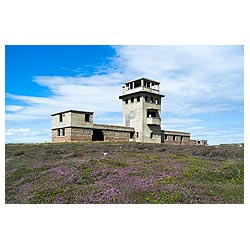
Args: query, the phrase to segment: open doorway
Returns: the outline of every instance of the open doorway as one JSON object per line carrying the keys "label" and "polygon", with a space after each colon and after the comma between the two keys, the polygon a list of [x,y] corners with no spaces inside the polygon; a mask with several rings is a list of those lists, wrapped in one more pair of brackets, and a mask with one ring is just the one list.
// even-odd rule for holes
{"label": "open doorway", "polygon": [[104,141],[104,135],[102,130],[100,129],[93,129],[92,140],[93,141]]}

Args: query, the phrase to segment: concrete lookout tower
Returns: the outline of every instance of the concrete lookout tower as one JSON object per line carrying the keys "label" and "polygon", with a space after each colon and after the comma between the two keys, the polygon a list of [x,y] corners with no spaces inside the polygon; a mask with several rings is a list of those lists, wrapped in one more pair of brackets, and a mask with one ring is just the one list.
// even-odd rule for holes
{"label": "concrete lookout tower", "polygon": [[136,80],[125,82],[123,86],[123,93],[119,97],[119,99],[122,99],[123,115],[123,125],[129,127],[134,127],[135,132],[130,134],[130,140],[133,141],[151,143],[161,143],[161,98],[165,96],[159,93],[159,88],[160,82],[153,80],[145,78],[141,78]]}

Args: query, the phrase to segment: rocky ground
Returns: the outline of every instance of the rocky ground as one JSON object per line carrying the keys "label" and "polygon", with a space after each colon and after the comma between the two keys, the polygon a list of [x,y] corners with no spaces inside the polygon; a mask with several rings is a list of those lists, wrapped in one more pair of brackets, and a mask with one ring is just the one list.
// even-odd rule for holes
{"label": "rocky ground", "polygon": [[88,203],[139,204],[145,203],[154,204],[164,204],[175,203],[189,204],[194,203],[198,204],[215,203],[244,203],[244,147],[221,147],[211,146],[207,147],[195,146],[173,146],[158,144],[127,143],[87,142],[81,143],[10,144],[6,144],[5,174],[5,203]]}

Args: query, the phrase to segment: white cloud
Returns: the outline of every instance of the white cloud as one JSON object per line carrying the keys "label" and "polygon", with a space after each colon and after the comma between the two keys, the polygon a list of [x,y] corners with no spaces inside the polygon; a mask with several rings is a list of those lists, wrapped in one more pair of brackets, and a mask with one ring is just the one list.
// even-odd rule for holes
{"label": "white cloud", "polygon": [[14,105],[6,105],[5,110],[8,111],[18,111],[23,109],[23,107],[22,106]]}
{"label": "white cloud", "polygon": [[30,130],[29,128],[22,128],[18,129],[9,129],[6,133],[7,136],[11,136],[15,134],[21,134],[25,136],[25,135],[29,134]]}
{"label": "white cloud", "polygon": [[14,128],[10,128],[12,129],[8,129],[5,134],[6,138],[6,143],[29,142],[43,142],[47,141],[47,142],[51,141],[51,133],[50,129],[33,130],[29,128],[20,128],[18,129]]}
{"label": "white cloud", "polygon": [[[10,112],[6,114],[6,121],[19,122],[50,120],[50,114],[64,110],[75,109],[95,112],[95,121],[99,123],[106,123],[121,124],[121,118],[116,117],[112,118],[114,112],[121,112],[121,102],[118,98],[122,91],[122,82],[144,76],[161,81],[161,92],[166,96],[162,102],[162,113],[172,113],[171,118],[167,117],[163,123],[167,128],[176,129],[180,128],[185,130],[191,125],[201,126],[198,116],[204,114],[219,114],[243,112],[244,93],[243,86],[243,46],[114,46],[116,53],[110,63],[104,68],[95,68],[96,74],[89,76],[34,76],[34,82],[49,89],[50,93],[49,97],[24,96],[7,93],[6,97],[23,102],[23,106],[11,105],[5,107]],[[106,118],[102,114],[107,114]]]}

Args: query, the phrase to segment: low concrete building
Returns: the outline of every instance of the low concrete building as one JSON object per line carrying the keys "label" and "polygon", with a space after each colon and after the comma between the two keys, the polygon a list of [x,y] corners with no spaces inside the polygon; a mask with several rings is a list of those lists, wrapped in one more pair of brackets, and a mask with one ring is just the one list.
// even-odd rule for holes
{"label": "low concrete building", "polygon": [[94,141],[110,141],[125,142],[130,140],[131,134],[134,134],[134,128],[121,126],[95,124],[93,124],[93,112],[89,112],[73,110],[69,110],[50,115],[52,116],[52,142],[61,142]]}
{"label": "low concrete building", "polygon": [[197,139],[195,140],[191,140],[191,145],[200,146],[207,146],[208,144],[207,145],[207,140],[201,140]]}
{"label": "low concrete building", "polygon": [[162,130],[162,143],[166,144],[175,145],[190,145],[190,133],[185,132],[171,131],[166,131]]}
{"label": "low concrete building", "polygon": [[95,141],[132,142],[162,143],[174,145],[193,145],[190,140],[190,133],[177,131],[165,131],[161,129],[161,98],[165,97],[160,92],[160,82],[146,78],[135,79],[124,83],[122,95],[118,98],[122,100],[123,122],[123,126],[106,125],[96,124],[93,123],[93,112],[80,111],[76,110],[70,110],[52,114],[52,142],[88,141]]}

